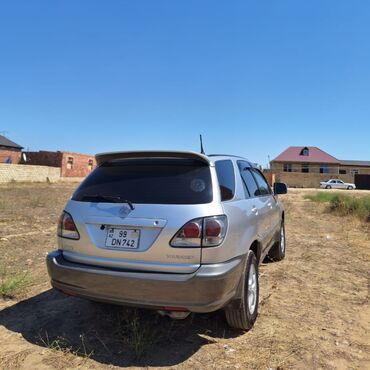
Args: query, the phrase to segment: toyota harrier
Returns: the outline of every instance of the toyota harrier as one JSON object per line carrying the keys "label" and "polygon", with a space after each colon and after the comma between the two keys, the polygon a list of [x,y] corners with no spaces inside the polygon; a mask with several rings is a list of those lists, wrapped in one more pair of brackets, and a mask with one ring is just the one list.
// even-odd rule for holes
{"label": "toyota harrier", "polygon": [[205,155],[191,152],[153,151],[103,153],[96,156],[98,166],[80,185],[66,205],[58,223],[58,249],[47,255],[47,266],[53,287],[65,293],[93,300],[155,309],[173,317],[182,318],[190,312],[209,312],[224,308],[228,325],[245,330],[251,329],[257,316],[259,293],[258,264],[267,256],[274,260],[282,260],[285,254],[284,210],[276,195],[287,192],[285,184],[275,182],[273,191],[256,165],[241,157],[225,155]]}

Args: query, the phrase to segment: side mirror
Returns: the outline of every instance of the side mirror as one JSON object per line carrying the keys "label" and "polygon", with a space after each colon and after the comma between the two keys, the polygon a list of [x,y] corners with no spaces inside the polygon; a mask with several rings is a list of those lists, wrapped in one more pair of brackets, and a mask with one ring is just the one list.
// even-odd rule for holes
{"label": "side mirror", "polygon": [[287,194],[288,190],[287,187],[288,186],[284,183],[275,182],[273,186],[273,190],[275,195],[283,194]]}

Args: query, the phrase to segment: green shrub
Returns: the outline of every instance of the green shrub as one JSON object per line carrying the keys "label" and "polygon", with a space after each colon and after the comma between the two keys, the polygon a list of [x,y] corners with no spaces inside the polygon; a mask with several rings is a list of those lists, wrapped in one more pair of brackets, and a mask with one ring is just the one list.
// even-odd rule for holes
{"label": "green shrub", "polygon": [[364,221],[370,222],[370,196],[366,195],[360,196],[356,196],[335,192],[316,192],[318,193],[306,195],[305,198],[315,202],[328,203],[329,205],[329,209],[334,212],[341,215],[352,215]]}
{"label": "green shrub", "polygon": [[13,275],[9,276],[3,271],[0,278],[0,295],[4,298],[13,298],[18,293],[24,290],[30,283],[29,277],[27,272],[20,273]]}

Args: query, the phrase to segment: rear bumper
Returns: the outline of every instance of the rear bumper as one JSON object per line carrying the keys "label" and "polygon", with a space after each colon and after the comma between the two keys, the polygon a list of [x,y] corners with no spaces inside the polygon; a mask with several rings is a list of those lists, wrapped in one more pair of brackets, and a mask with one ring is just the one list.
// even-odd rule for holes
{"label": "rear bumper", "polygon": [[202,265],[196,272],[189,274],[182,274],[139,272],[125,271],[81,264],[71,262],[64,259],[61,251],[53,251],[47,255],[47,266],[53,287],[66,293],[89,299],[119,304],[160,309],[167,306],[185,308],[193,312],[210,312],[221,308],[235,295],[244,264],[242,256],[224,263]]}

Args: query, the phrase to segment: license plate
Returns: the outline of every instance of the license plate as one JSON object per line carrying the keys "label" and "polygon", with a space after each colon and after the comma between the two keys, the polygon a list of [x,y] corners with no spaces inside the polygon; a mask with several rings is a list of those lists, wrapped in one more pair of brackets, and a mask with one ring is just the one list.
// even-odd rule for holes
{"label": "license plate", "polygon": [[107,233],[105,244],[105,248],[116,249],[137,249],[139,245],[140,230],[136,229],[108,228]]}

